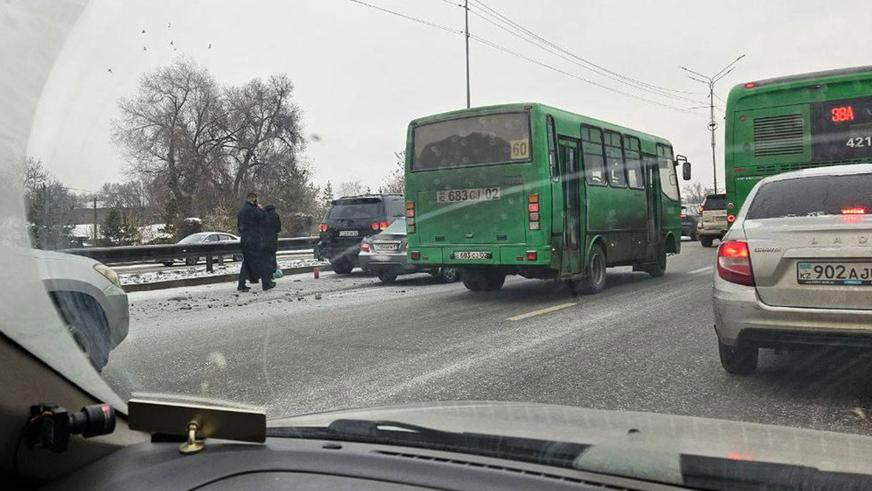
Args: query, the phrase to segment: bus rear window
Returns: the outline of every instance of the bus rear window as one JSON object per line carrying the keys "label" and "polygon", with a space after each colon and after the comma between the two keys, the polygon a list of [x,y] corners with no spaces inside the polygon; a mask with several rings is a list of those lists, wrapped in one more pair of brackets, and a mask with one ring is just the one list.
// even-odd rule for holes
{"label": "bus rear window", "polygon": [[757,192],[747,212],[747,219],[757,219],[827,215],[854,214],[866,214],[872,211],[872,174],[855,174],[853,175],[806,177],[771,182],[764,185]]}
{"label": "bus rear window", "polygon": [[474,165],[530,161],[532,155],[529,113],[505,113],[462,118],[421,125],[414,129],[414,152],[412,166],[412,171],[422,171]]}

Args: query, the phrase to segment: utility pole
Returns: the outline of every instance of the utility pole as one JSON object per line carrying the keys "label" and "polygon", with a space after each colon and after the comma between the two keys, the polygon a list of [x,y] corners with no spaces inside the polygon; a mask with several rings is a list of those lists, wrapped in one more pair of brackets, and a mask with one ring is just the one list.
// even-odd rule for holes
{"label": "utility pole", "polygon": [[465,20],[465,49],[466,71],[466,107],[471,108],[470,88],[469,47],[469,30],[468,17],[469,11],[468,4],[468,0],[464,0]]}
{"label": "utility pole", "polygon": [[717,171],[716,158],[716,138],[715,133],[718,125],[715,119],[714,91],[714,87],[717,82],[722,79],[734,69],[736,63],[746,56],[744,53],[723,68],[713,76],[708,76],[681,66],[679,68],[695,76],[688,76],[693,80],[707,85],[709,89],[709,98],[710,120],[708,124],[708,128],[711,134],[712,161],[713,171],[713,192],[718,193]]}
{"label": "utility pole", "polygon": [[93,199],[93,233],[94,237],[93,238],[95,246],[98,239],[98,222],[97,203],[97,199],[96,194]]}

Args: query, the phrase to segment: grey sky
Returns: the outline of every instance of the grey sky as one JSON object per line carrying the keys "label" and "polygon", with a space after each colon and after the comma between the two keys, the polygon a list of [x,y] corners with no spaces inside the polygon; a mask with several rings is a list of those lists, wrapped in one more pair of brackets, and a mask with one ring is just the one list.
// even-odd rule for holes
{"label": "grey sky", "polygon": [[[117,99],[134,94],[141,74],[184,55],[209,68],[221,83],[234,84],[284,71],[296,84],[296,101],[303,109],[306,132],[322,137],[309,143],[306,153],[319,184],[357,179],[375,188],[394,163],[393,152],[403,149],[407,122],[415,117],[460,108],[465,104],[463,38],[344,0],[134,1],[95,0],[89,5],[63,50],[42,95],[28,148],[29,154],[41,158],[55,175],[74,188],[97,189],[103,182],[123,180],[125,163],[109,137],[110,120],[117,115]],[[872,41],[872,33],[859,21],[869,10],[866,2],[800,2],[560,1],[486,0],[490,6],[556,44],[612,70],[652,84],[700,93],[691,97],[703,101],[704,86],[688,79],[677,67],[682,64],[704,73],[714,72],[743,52],[748,55],[718,88],[723,98],[733,84],[772,76],[869,63],[859,52]],[[706,111],[677,112],[605,90],[472,41],[471,46],[472,100],[473,106],[518,101],[538,101],[666,137],[694,163],[695,179],[711,183],[711,160]],[[505,47],[599,83],[685,108],[698,104],[658,98],[601,77],[536,48],[471,15],[470,32]],[[462,30],[464,11],[447,0],[366,0],[370,3]],[[722,132],[718,132],[718,168],[722,179]]]}

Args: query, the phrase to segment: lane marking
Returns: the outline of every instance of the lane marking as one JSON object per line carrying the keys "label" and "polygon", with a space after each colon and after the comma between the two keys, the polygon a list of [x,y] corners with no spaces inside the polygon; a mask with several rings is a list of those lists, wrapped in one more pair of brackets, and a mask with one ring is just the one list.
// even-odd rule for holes
{"label": "lane marking", "polygon": [[688,272],[687,274],[697,274],[711,271],[713,270],[713,266],[709,266],[701,268]]}
{"label": "lane marking", "polygon": [[573,302],[571,303],[567,303],[561,304],[522,314],[517,315],[509,318],[506,320],[515,321],[526,319],[535,316],[549,313],[571,307],[576,305],[577,303]]}

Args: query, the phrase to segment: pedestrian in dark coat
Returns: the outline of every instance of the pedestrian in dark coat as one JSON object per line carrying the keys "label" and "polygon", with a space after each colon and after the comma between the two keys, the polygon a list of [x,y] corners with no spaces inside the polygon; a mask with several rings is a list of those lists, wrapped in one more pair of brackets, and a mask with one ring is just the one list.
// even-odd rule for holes
{"label": "pedestrian in dark coat", "polygon": [[281,220],[274,205],[267,205],[264,209],[267,215],[267,219],[264,223],[263,231],[264,245],[264,253],[272,267],[272,271],[278,270],[277,257],[278,236],[281,231]]}
{"label": "pedestrian in dark coat", "polygon": [[238,282],[238,291],[247,291],[251,289],[246,285],[246,281],[256,282],[260,280],[263,290],[268,290],[276,286],[271,278],[270,263],[264,255],[263,224],[268,221],[267,212],[258,206],[256,193],[251,192],[247,195],[246,200],[237,214],[237,222],[243,256]]}

